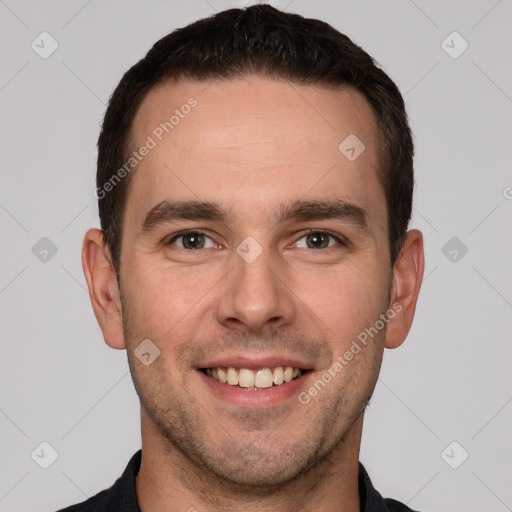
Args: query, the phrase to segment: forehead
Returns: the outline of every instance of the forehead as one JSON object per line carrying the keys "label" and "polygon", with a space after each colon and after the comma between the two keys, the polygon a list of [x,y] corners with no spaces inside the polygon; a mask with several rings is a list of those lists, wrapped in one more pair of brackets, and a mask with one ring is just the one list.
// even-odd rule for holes
{"label": "forehead", "polygon": [[[148,208],[165,199],[187,200],[191,197],[219,201],[239,209],[244,201],[266,212],[270,202],[277,206],[289,197],[342,196],[356,203],[384,207],[383,193],[377,179],[378,154],[376,120],[370,105],[360,93],[350,87],[337,89],[301,85],[258,77],[249,76],[240,79],[205,82],[186,81],[162,84],[151,90],[140,106],[132,126],[132,151],[144,145],[153,146],[137,166],[132,180],[130,195],[135,195],[137,204]],[[354,156],[353,147],[356,152],[364,150],[356,160],[347,157]]]}

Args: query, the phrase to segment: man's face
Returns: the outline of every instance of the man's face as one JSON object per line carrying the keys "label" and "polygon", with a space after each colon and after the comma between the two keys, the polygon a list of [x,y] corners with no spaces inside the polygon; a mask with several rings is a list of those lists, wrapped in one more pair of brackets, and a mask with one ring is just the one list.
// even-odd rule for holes
{"label": "man's face", "polygon": [[[347,350],[362,331],[371,327],[388,308],[391,279],[385,198],[376,174],[379,163],[375,118],[366,100],[358,92],[296,85],[254,77],[206,84],[187,82],[160,86],[149,93],[134,120],[132,149],[140,148],[150,135],[157,143],[135,170],[126,205],[121,256],[120,288],[123,305],[123,325],[131,370],[142,405],[142,414],[158,433],[189,458],[226,480],[246,484],[274,484],[286,481],[332,452],[359,419],[373,390],[381,363],[385,329],[381,329],[350,361],[305,404],[298,401]],[[161,141],[154,136],[154,130],[192,97],[198,102]],[[145,338],[157,346],[161,354],[147,367],[133,353]],[[367,148],[352,162],[337,147],[353,133]],[[303,374],[290,382],[283,382],[280,368],[298,367]],[[225,383],[223,373],[244,386]]]}

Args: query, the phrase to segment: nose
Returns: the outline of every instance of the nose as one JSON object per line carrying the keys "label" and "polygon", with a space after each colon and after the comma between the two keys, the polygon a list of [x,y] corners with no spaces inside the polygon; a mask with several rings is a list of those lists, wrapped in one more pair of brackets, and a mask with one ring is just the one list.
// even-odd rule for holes
{"label": "nose", "polygon": [[270,256],[270,250],[266,249],[253,261],[248,262],[236,253],[232,255],[232,267],[226,276],[221,291],[221,296],[218,302],[216,312],[218,322],[223,326],[238,329],[246,329],[253,332],[260,332],[266,328],[277,328],[293,322],[296,312],[296,305],[293,292],[286,286],[287,268]]}

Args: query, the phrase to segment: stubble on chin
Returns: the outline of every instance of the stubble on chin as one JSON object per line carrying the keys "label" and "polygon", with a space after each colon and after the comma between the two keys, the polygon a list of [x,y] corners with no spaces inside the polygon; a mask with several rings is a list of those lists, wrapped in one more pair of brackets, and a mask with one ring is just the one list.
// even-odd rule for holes
{"label": "stubble on chin", "polygon": [[[246,495],[250,493],[263,496],[271,490],[283,489],[312,472],[321,473],[331,466],[336,452],[359,449],[360,435],[358,424],[374,388],[382,357],[375,348],[362,364],[349,367],[318,396],[311,406],[293,403],[287,407],[296,420],[292,426],[287,420],[287,414],[278,408],[271,411],[229,410],[230,429],[225,427],[226,416],[222,410],[216,415],[209,413],[188,390],[188,376],[190,372],[185,371],[186,363],[198,352],[194,346],[180,355],[172,371],[164,366],[165,355],[158,358],[147,368],[132,353],[139,340],[145,339],[150,334],[137,328],[128,304],[123,300],[123,328],[132,378],[144,412],[144,421],[151,423],[148,430],[160,439],[158,443],[169,456],[181,480],[193,487],[199,481],[208,482],[213,486],[222,486]],[[326,350],[324,355],[332,360],[333,356]],[[310,345],[319,350],[318,343]],[[346,445],[352,442],[356,448]]]}

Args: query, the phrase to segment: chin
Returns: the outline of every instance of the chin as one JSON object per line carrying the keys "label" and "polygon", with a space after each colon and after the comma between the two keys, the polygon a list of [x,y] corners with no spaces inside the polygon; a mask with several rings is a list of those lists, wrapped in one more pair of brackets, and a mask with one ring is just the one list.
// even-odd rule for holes
{"label": "chin", "polygon": [[254,490],[258,488],[278,487],[288,483],[293,480],[305,470],[305,466],[304,461],[290,460],[283,461],[283,458],[279,461],[274,460],[270,461],[266,458],[253,458],[249,461],[240,459],[243,464],[227,465],[222,462],[216,461],[213,467],[209,468],[213,474],[225,481],[227,483],[244,489],[251,488]]}
{"label": "chin", "polygon": [[224,446],[220,453],[216,450],[209,450],[196,454],[201,460],[202,465],[211,473],[225,482],[236,487],[250,488],[254,491],[258,488],[279,487],[292,481],[312,467],[322,458],[321,454],[322,450],[318,445],[310,445],[303,439],[297,440],[291,444],[289,439],[285,444],[270,443],[267,439],[263,439],[258,442],[251,442],[236,446],[236,442],[232,441],[226,451]]}

